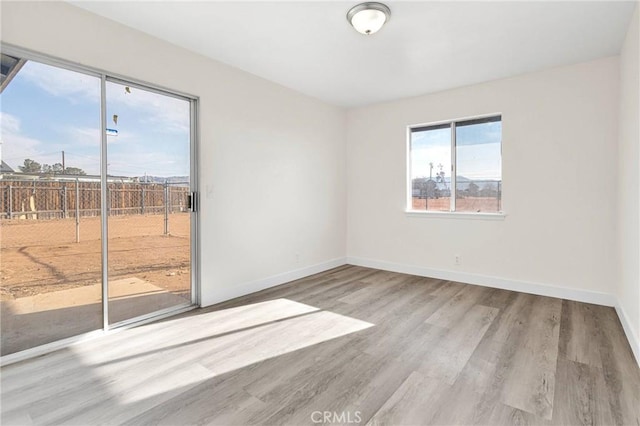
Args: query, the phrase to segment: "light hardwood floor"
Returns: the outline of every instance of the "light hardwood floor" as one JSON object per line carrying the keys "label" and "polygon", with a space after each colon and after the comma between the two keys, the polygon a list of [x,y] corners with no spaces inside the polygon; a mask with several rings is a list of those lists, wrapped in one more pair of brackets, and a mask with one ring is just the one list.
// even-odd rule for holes
{"label": "light hardwood floor", "polygon": [[640,425],[640,373],[613,308],[351,266],[346,266],[209,308],[121,332],[1,369],[2,424],[150,424],[291,425],[341,423],[381,425],[458,424],[561,424]]}

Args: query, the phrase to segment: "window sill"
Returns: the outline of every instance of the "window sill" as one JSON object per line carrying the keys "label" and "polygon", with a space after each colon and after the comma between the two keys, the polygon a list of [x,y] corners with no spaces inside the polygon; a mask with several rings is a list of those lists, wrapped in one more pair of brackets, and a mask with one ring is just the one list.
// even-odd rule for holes
{"label": "window sill", "polygon": [[497,213],[485,213],[463,212],[447,212],[427,211],[405,210],[406,217],[428,217],[435,218],[458,219],[490,220],[503,220],[506,216],[505,212]]}

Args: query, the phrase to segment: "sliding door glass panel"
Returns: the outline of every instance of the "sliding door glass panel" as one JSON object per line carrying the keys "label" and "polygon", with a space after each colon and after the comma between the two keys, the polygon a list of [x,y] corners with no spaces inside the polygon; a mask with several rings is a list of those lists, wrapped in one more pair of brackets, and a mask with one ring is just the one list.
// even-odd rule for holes
{"label": "sliding door glass panel", "polygon": [[500,117],[489,117],[491,118],[472,120],[456,124],[456,162],[457,166],[456,181],[456,210],[463,212],[482,212],[495,213],[501,211],[501,195],[502,189],[501,166],[501,137],[502,131]]}
{"label": "sliding door glass panel", "polygon": [[1,354],[5,355],[102,328],[100,199],[100,78],[2,54],[2,69],[0,103],[1,126],[0,159],[0,254]]}
{"label": "sliding door glass panel", "polygon": [[107,80],[106,93],[107,115],[107,164],[108,195],[109,323],[114,324],[162,310],[191,303],[190,230],[191,215],[189,211],[190,174],[190,101]]}
{"label": "sliding door glass panel", "polygon": [[411,153],[411,162],[410,166],[411,174],[412,206],[413,210],[442,211],[450,211],[451,189],[451,126],[447,124],[412,129],[410,145]]}

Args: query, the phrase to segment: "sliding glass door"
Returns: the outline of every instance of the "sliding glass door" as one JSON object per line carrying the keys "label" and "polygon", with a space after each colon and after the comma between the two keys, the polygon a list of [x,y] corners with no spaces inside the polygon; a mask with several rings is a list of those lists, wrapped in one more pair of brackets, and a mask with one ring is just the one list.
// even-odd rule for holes
{"label": "sliding glass door", "polygon": [[189,205],[190,187],[190,101],[150,91],[124,82],[106,81],[108,206],[109,302],[109,322],[113,324],[179,305],[191,304],[191,217]]}
{"label": "sliding glass door", "polygon": [[0,97],[1,136],[0,155],[0,270],[1,356],[5,356],[91,332],[107,329],[169,313],[194,305],[195,214],[192,207],[196,186],[193,169],[195,152],[195,100],[172,92],[114,78],[98,71],[82,68],[33,53],[3,46]]}

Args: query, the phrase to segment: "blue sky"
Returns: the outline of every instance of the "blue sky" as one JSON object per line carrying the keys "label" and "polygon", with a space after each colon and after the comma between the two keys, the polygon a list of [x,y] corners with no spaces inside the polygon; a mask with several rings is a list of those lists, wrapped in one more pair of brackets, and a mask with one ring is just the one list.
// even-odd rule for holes
{"label": "blue sky", "polygon": [[[100,83],[98,78],[29,61],[24,66],[0,96],[2,159],[17,171],[26,157],[41,163],[53,164],[61,161],[61,151],[65,151],[66,166],[79,167],[89,174],[100,174]],[[119,130],[116,137],[108,136],[108,174],[120,176],[185,176],[189,176],[189,105],[187,101],[157,94],[131,87],[128,93],[121,84],[107,82],[107,127]],[[113,120],[114,113],[118,115],[117,125]]]}
{"label": "blue sky", "polygon": [[[34,62],[29,60],[0,96],[0,109],[2,148],[2,159],[17,171],[27,157],[42,164],[53,164],[61,161],[61,151],[65,151],[66,166],[79,167],[89,174],[100,174],[100,83],[98,78]],[[119,176],[189,176],[189,103],[184,100],[153,93],[131,87],[128,92],[123,85],[107,82],[107,128],[118,129],[118,136],[108,136],[108,174]],[[457,144],[458,174],[471,179],[501,179],[501,122],[493,122],[476,125],[458,127]],[[412,137],[412,177],[429,176],[429,162],[434,164],[434,175],[442,169],[449,178],[451,168],[450,129],[439,129],[414,133]],[[114,115],[118,116],[116,124]]]}
{"label": "blue sky", "polygon": [[[476,180],[501,180],[501,121],[457,127],[456,141],[457,175]],[[430,173],[430,162],[434,164],[433,177],[441,170],[439,166],[441,165],[446,177],[451,178],[451,133],[450,128],[446,128],[412,133],[411,178],[428,177]]]}

